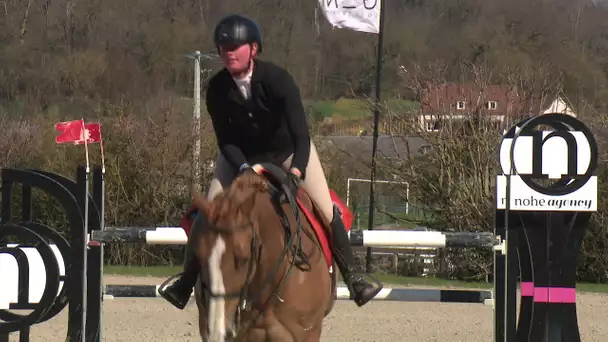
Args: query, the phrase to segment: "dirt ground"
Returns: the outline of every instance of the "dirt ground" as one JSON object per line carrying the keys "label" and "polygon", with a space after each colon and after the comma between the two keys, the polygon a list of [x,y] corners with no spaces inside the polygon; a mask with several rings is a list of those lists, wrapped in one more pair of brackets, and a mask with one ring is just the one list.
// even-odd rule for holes
{"label": "dirt ground", "polygon": [[[438,341],[463,342],[492,341],[493,323],[492,318],[493,312],[492,307],[476,304],[393,302],[373,302],[360,309],[351,301],[338,301],[332,312],[325,322],[323,341],[348,342],[362,341],[411,342],[429,342]],[[196,305],[192,300],[185,311],[177,310],[160,298],[118,298],[104,301],[103,332],[103,341],[200,341],[198,334]],[[608,341],[608,295],[580,294],[577,299],[579,324],[583,342]],[[67,330],[67,309],[51,320],[51,321],[32,327],[31,342],[46,341],[52,342],[64,341]],[[163,279],[150,277],[105,276],[105,284],[160,284]],[[10,341],[19,341],[15,335]]]}

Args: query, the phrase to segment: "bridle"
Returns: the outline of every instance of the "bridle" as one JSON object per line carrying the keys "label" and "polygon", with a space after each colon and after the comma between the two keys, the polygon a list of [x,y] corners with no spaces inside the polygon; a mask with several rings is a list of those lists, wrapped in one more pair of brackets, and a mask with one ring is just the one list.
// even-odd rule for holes
{"label": "bridle", "polygon": [[[291,206],[296,222],[295,235],[291,231],[289,221],[278,200],[274,199],[272,201],[279,216],[287,236],[283,249],[272,269],[266,276],[260,287],[252,294],[250,290],[251,282],[255,274],[254,267],[259,265],[263,245],[254,225],[254,221],[250,212],[246,225],[236,228],[251,229],[252,235],[250,246],[251,256],[249,260],[246,279],[240,290],[224,294],[213,293],[205,283],[201,272],[199,273],[200,281],[205,297],[201,299],[205,304],[208,298],[239,299],[233,320],[236,334],[234,341],[238,341],[242,336],[257,320],[266,309],[270,301],[265,302],[262,308],[254,318],[242,324],[243,314],[253,309],[253,304],[259,300],[263,292],[272,282],[289,251],[294,255],[290,262],[289,267],[276,289],[270,297],[274,296],[283,301],[279,296],[294,265],[303,271],[305,265],[309,271],[311,266],[306,255],[302,249],[301,236],[302,231],[309,236],[314,243],[318,245],[317,241],[307,232],[302,229],[297,204],[286,185],[282,187],[280,191],[270,184],[269,185],[275,195],[283,193],[286,197]],[[221,233],[218,228],[210,224],[210,230]],[[255,208],[256,197],[251,208]],[[254,192],[251,196],[257,196],[258,192]],[[295,245],[293,240],[298,241]]]}
{"label": "bridle", "polygon": [[[238,330],[242,313],[251,309],[250,303],[252,301],[249,296],[249,286],[254,274],[254,267],[259,261],[262,246],[259,242],[259,236],[255,230],[253,220],[249,217],[248,222],[242,227],[237,227],[237,228],[247,229],[251,229],[252,235],[250,243],[250,248],[251,256],[249,260],[246,279],[240,290],[232,292],[220,294],[213,293],[209,287],[205,284],[202,273],[199,273],[200,280],[205,296],[203,303],[206,303],[206,299],[209,298],[239,299],[239,303],[236,309],[234,323],[235,321],[237,332]],[[261,293],[259,290],[255,297],[259,297]],[[214,231],[220,233],[218,229],[210,228]]]}

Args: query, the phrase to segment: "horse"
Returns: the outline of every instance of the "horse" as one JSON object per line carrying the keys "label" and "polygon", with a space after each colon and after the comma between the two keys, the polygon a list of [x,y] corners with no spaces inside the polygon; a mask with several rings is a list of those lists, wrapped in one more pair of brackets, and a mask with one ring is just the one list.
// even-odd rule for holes
{"label": "horse", "polygon": [[[304,216],[303,211],[285,188],[280,187],[282,174],[272,165],[266,165],[262,170],[272,170],[263,175],[251,172],[238,176],[229,187],[210,202],[199,192],[193,192],[193,205],[198,208],[200,214],[194,222],[192,231],[198,231],[195,243],[196,256],[200,265],[199,277],[194,292],[199,315],[199,332],[204,341],[232,341],[311,342],[320,341],[324,319],[331,311],[335,302],[336,280],[336,265],[332,262],[328,266],[328,260],[319,243],[318,233]],[[300,189],[297,199],[320,220],[321,216],[305,192]],[[328,222],[324,222],[324,227],[328,227]]]}

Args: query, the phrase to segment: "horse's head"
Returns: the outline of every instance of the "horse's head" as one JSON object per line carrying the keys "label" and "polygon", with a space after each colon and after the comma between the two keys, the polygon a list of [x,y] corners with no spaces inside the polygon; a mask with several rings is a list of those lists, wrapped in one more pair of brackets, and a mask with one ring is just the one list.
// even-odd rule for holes
{"label": "horse's head", "polygon": [[267,184],[263,178],[254,174],[244,174],[235,180],[231,187],[212,201],[208,201],[199,194],[194,194],[194,202],[206,219],[197,219],[194,223],[205,227],[194,227],[199,233],[197,255],[201,266],[202,302],[207,310],[200,310],[201,319],[206,321],[208,337],[211,341],[230,340],[239,329],[240,316],[250,303],[247,302],[248,297],[255,294],[249,293],[250,285],[255,275],[260,251],[258,218],[260,210],[256,210],[256,200],[260,194],[268,191]]}

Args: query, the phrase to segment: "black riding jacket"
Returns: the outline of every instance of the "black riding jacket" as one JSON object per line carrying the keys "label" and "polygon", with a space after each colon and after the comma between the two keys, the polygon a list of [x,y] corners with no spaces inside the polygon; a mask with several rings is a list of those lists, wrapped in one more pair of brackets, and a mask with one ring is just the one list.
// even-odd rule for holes
{"label": "black riding jacket", "polygon": [[237,169],[245,163],[252,165],[257,163],[268,162],[280,165],[294,152],[291,166],[300,169],[304,178],[310,152],[310,137],[304,108],[300,96],[299,89],[292,77],[286,70],[268,61],[255,60],[251,81],[251,95],[249,100],[245,99],[229,72],[224,68],[210,79],[206,97],[206,105],[212,121],[220,150],[228,161]]}

